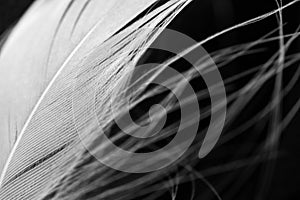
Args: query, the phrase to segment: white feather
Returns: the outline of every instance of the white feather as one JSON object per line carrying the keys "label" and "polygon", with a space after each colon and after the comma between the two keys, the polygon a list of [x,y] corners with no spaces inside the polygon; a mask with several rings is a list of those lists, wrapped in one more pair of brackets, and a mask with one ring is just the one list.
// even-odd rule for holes
{"label": "white feather", "polygon": [[[74,155],[80,146],[73,121],[72,104],[72,92],[74,80],[80,67],[86,67],[100,58],[90,61],[85,59],[91,52],[98,52],[101,59],[113,56],[108,54],[110,45],[121,41],[113,41],[107,44],[103,43],[140,13],[158,0],[109,0],[88,1],[53,0],[49,1],[41,0],[34,4],[14,30],[4,47],[0,59],[0,88],[4,88],[1,92],[0,108],[1,114],[0,128],[1,134],[1,149],[4,153],[0,160],[0,170],[2,169],[0,196],[4,199],[36,199],[41,192],[46,190],[64,171],[68,166],[70,155]],[[173,0],[152,11],[127,29],[133,31],[147,22],[151,25],[156,26],[180,6],[186,5],[190,1],[182,0]],[[129,50],[133,50],[142,44],[146,40],[147,32],[128,46]],[[17,134],[17,141],[8,145],[9,141],[13,134]],[[11,129],[16,124],[18,128]],[[6,166],[2,167],[6,160]],[[155,20],[151,19],[156,16]]]}

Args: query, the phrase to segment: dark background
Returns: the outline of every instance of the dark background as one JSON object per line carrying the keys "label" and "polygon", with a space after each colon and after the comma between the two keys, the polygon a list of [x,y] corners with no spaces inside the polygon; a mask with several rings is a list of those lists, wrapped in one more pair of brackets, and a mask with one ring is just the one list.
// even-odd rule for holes
{"label": "dark background", "polygon": [[[276,4],[274,0],[196,0],[184,10],[169,27],[180,31],[199,41],[223,29],[265,13],[276,8]],[[299,189],[300,183],[300,171],[299,167],[300,155],[300,137],[299,133],[300,127],[300,116],[298,113],[295,118],[283,133],[280,142],[279,151],[284,155],[277,159],[272,177],[270,186],[262,199],[283,200],[289,200],[300,199]],[[256,195],[260,190],[264,183],[261,178],[265,172],[262,165],[251,166],[209,178],[212,183],[216,182],[216,188],[224,199],[257,199]],[[204,47],[208,52],[212,52],[222,48],[246,42],[254,41],[273,30],[278,26],[275,16],[252,25],[230,32],[207,43]],[[221,148],[217,148],[212,155],[202,162],[213,162],[217,159],[220,162],[227,162],[226,159],[237,149],[242,145],[249,145],[248,143],[252,142],[251,147],[245,156],[255,152],[259,143],[257,140],[250,140],[255,136],[265,134],[266,129],[255,129],[254,127]],[[0,0],[0,34],[14,25],[33,1],[34,0]],[[263,46],[267,48],[266,52],[255,56],[241,59],[236,62],[232,63],[228,70],[220,72],[225,77],[231,74],[265,62],[272,54],[278,50],[277,42]],[[300,5],[299,3],[284,11],[284,19],[287,23],[284,28],[287,33],[293,33],[300,24]],[[263,104],[271,98],[272,82],[270,82],[254,101],[248,107],[243,113],[245,120],[256,112],[255,110],[260,109],[259,105]],[[286,114],[296,102],[299,98],[300,84],[298,83],[288,96],[283,100],[283,113]],[[288,54],[299,52],[300,41],[298,39],[294,44]],[[284,77],[288,81],[295,71],[292,69],[285,72]],[[289,1],[283,1],[284,5]],[[226,179],[228,181],[221,182]]]}

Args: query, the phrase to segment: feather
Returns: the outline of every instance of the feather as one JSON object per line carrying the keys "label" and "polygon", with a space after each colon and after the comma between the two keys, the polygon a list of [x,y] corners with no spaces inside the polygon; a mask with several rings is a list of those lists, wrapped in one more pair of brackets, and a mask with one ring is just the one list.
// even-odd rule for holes
{"label": "feather", "polygon": [[[15,134],[19,135],[25,123],[41,95],[63,65],[68,62],[75,64],[81,59],[80,55],[83,55],[95,46],[100,44],[125,25],[142,11],[154,3],[155,0],[132,1],[90,1],[58,0],[48,1],[42,0],[36,2],[14,30],[3,48],[0,59],[0,79],[1,95],[0,106],[1,120],[0,124],[1,140],[1,151],[0,172],[14,142],[8,143],[9,138],[14,138]],[[122,11],[122,15],[118,14]]]}
{"label": "feather", "polygon": [[[151,86],[151,81],[162,75],[167,67],[205,43],[223,34],[266,18],[277,13],[299,1],[297,0],[268,13],[226,29],[190,46],[186,47],[177,55],[157,66],[138,74],[138,80],[131,85],[132,78],[140,60],[151,45],[161,34],[164,29],[191,0],[171,0],[167,1],[147,0],[114,0],[107,2],[103,0],[39,0],[30,9],[11,33],[2,49],[0,57],[0,84],[1,90],[0,111],[1,150],[4,154],[0,161],[2,165],[6,162],[1,177],[0,199],[37,199],[41,200],[54,199],[62,200],[112,199],[116,200],[137,199],[154,199],[169,190],[174,200],[180,184],[187,180],[187,174],[195,176],[188,180],[201,179],[219,200],[221,198],[216,189],[205,179],[204,175],[211,175],[238,167],[248,165],[249,161],[237,160],[234,164],[229,163],[206,169],[200,174],[192,168],[197,164],[195,153],[199,146],[204,147],[198,156],[202,158],[209,152],[217,140],[213,137],[198,138],[185,154],[168,167],[148,173],[125,173],[132,172],[131,168],[139,169],[139,163],[130,166],[121,155],[111,150],[112,143],[104,139],[107,133],[113,142],[132,152],[148,147],[152,149],[156,144],[177,133],[178,120],[163,128],[158,137],[138,141],[121,132],[128,130],[131,134],[140,129],[130,123],[119,129],[115,127],[115,120],[126,117],[127,111],[136,111],[142,124],[149,124],[149,116],[140,110],[135,110],[140,103],[166,92],[165,88]],[[278,56],[276,53],[264,66],[255,68],[225,80],[226,84],[249,73],[257,72],[257,75],[242,87],[228,96],[228,111],[226,126],[232,123],[264,84],[278,72],[271,67]],[[181,73],[186,77],[169,75],[163,80],[165,85],[172,89],[160,103],[166,109],[162,112],[154,108],[149,111],[150,118],[162,122],[164,116],[178,110],[180,106],[187,106],[193,99],[189,97],[177,105],[173,98],[174,93],[183,93],[186,89],[185,78],[191,81],[195,77],[199,78],[198,69],[203,73],[210,73],[212,63],[200,57],[193,68]],[[264,43],[268,40],[264,38],[249,44],[227,48],[213,55],[220,68],[224,66],[256,45]],[[193,124],[199,123],[198,117],[192,110],[189,114],[180,117],[180,123],[189,128]],[[202,117],[206,118],[223,109],[223,101],[211,105],[212,108],[201,112]],[[258,116],[244,125],[254,124],[272,110],[272,106],[268,106]],[[169,158],[173,154],[167,153],[143,161],[154,165],[161,159]],[[199,101],[213,96],[202,90],[196,94]],[[128,167],[123,171],[109,167],[105,163],[112,163],[116,166]],[[215,84],[213,93],[217,96],[223,92]],[[147,135],[154,128],[151,126],[141,134]],[[239,130],[246,128],[242,126],[232,132],[240,134]],[[255,158],[255,163],[264,160],[259,156]],[[215,123],[211,126],[219,127],[224,124]],[[292,111],[286,123],[294,116]],[[95,155],[100,156],[102,162],[96,159]],[[131,103],[126,108],[127,100]],[[233,136],[226,136],[228,141]],[[293,79],[297,80],[298,72]],[[283,49],[289,47],[288,42]]]}
{"label": "feather", "polygon": [[[100,80],[104,83],[110,80],[108,89],[103,84],[103,90],[112,90],[114,82],[125,77],[134,62],[124,59],[131,57],[135,62],[139,59],[143,52],[136,55],[131,53],[143,45],[147,46],[156,38],[161,30],[144,29],[140,32],[135,32],[141,27],[153,27],[160,26],[164,27],[191,1],[185,0],[173,0],[165,3],[127,27],[128,23],[156,2],[156,0],[113,0],[109,1],[99,0],[84,0],[80,1],[68,0],[39,0],[33,5],[13,31],[4,46],[0,58],[0,80],[1,94],[0,107],[1,119],[0,123],[2,156],[0,162],[0,170],[2,169],[0,197],[4,199],[40,199],[43,195],[47,196],[47,191],[55,186],[74,164],[77,153],[83,149],[74,122],[73,93],[74,85],[79,74],[96,67],[101,73]],[[125,32],[130,33],[125,39],[113,36],[119,31]],[[9,139],[13,134],[17,134],[17,141],[8,144]],[[109,93],[103,93],[102,101],[109,97]],[[122,72],[121,66],[126,66]],[[7,160],[4,169],[3,164]],[[119,69],[121,72],[117,77]]]}

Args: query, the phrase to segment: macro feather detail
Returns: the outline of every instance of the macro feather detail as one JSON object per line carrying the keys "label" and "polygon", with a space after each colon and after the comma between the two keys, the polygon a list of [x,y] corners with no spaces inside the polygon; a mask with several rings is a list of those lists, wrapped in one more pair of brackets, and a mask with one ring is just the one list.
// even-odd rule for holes
{"label": "macro feather detail", "polygon": [[[199,9],[203,2],[186,0],[37,0],[1,44],[0,61],[0,149],[3,154],[0,158],[0,199],[67,200],[108,200],[199,199],[246,199],[268,199],[271,178],[276,161],[280,156],[280,137],[299,110],[300,100],[286,113],[282,112],[283,101],[296,87],[300,74],[298,67],[300,53],[289,53],[290,48],[299,36],[299,27],[295,33],[285,34],[283,11],[300,1],[292,0],[284,5],[282,1],[274,0],[276,5],[253,18],[222,30],[214,30],[214,35],[201,24],[196,28],[194,18],[207,7]],[[230,41],[231,46],[198,54],[206,43],[218,43],[218,37],[233,31],[240,31],[244,40],[245,26],[256,27],[257,23],[269,24],[272,19],[277,26],[261,38],[253,39],[248,43],[234,45],[236,41]],[[231,11],[218,10],[225,4],[230,7],[232,2],[221,3],[209,2],[224,21],[222,13]],[[170,151],[165,150],[179,135],[179,139]],[[284,82],[283,73],[289,74],[289,70],[296,71]],[[185,40],[188,34],[194,35],[198,40]],[[167,31],[178,33],[186,37],[175,37]],[[194,137],[184,138],[181,133],[188,135],[195,133]],[[200,17],[200,23],[213,20]],[[218,76],[214,76],[208,81],[207,77],[217,72]],[[252,177],[257,185],[252,188]],[[266,58],[266,52],[271,54],[271,58]],[[221,47],[227,42],[222,40]],[[181,149],[186,143],[188,148]],[[186,24],[188,18],[192,24]],[[180,12],[187,7],[187,12]],[[189,94],[189,87],[194,92]]]}
{"label": "macro feather detail", "polygon": [[[138,5],[135,1],[108,1],[66,1],[46,1],[42,0],[36,2],[14,29],[4,46],[1,53],[1,90],[1,110],[1,119],[0,131],[7,133],[2,135],[1,141],[3,143],[1,152],[5,152],[0,161],[0,171],[3,167],[3,164],[8,154],[31,112],[41,95],[62,65],[71,56],[73,64],[77,62],[81,59],[79,55],[83,55],[93,47],[93,45],[100,44],[145,9],[155,2],[154,0],[150,1],[139,1]],[[118,15],[120,8],[122,11],[122,16]],[[111,18],[116,23],[112,23],[107,18]],[[123,9],[125,5],[128,9]],[[10,87],[5,87],[5,85],[10,85]]]}
{"label": "macro feather detail", "polygon": [[[156,0],[120,1],[73,1],[45,1],[41,0],[36,2],[26,14],[13,31],[3,48],[0,59],[1,70],[3,70],[0,86],[12,83],[10,88],[1,92],[1,96],[8,97],[0,100],[2,118],[0,129],[7,134],[1,135],[1,142],[6,143],[13,136],[18,139],[7,146],[1,145],[5,153],[0,161],[2,171],[0,197],[4,199],[36,199],[47,188],[54,184],[60,177],[74,162],[74,150],[82,148],[74,126],[72,110],[72,86],[77,71],[81,66],[85,67],[88,63],[84,64],[87,55],[99,49],[111,49],[113,44],[118,45],[118,41],[112,41],[113,35],[140,14],[156,2]],[[164,21],[164,27],[189,1],[175,0],[163,4],[125,29],[134,31],[136,28],[145,26],[154,27]],[[129,53],[142,44],[149,33],[145,33],[129,42],[126,47]],[[102,53],[99,59],[95,56],[94,60],[109,58],[113,55]],[[105,70],[109,71],[113,65],[103,66]],[[15,130],[9,128],[16,124]],[[6,159],[6,167],[2,166]]]}

